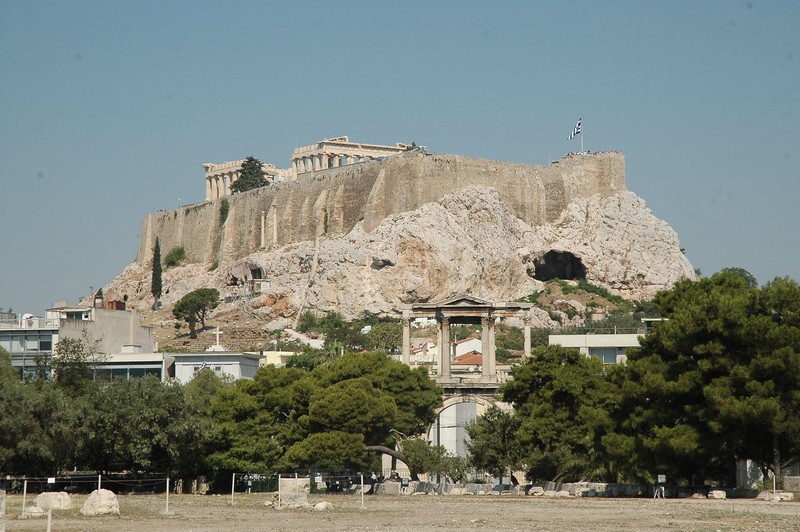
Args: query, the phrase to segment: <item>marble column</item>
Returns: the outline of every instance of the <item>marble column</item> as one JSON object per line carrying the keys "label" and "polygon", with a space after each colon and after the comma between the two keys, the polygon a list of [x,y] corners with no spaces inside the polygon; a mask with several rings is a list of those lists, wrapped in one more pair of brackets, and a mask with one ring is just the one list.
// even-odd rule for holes
{"label": "marble column", "polygon": [[452,346],[450,334],[450,326],[448,317],[442,317],[442,337],[443,342],[442,357],[442,376],[446,377],[450,377],[451,373],[450,365],[451,359]]}
{"label": "marble column", "polygon": [[410,318],[404,316],[402,319],[402,343],[402,362],[406,365],[410,365],[411,344],[410,341]]}
{"label": "marble column", "polygon": [[496,366],[495,343],[495,318],[490,316],[489,321],[489,375],[496,375]]}
{"label": "marble column", "polygon": [[436,353],[436,375],[441,377],[442,373],[442,353],[443,349],[442,345],[443,341],[442,326],[441,320],[439,317],[437,320]]}
{"label": "marble column", "polygon": [[490,358],[489,321],[490,321],[489,317],[481,317],[481,323],[482,327],[481,332],[481,337],[482,371],[482,376],[490,375]]}
{"label": "marble column", "polygon": [[531,320],[530,311],[526,311],[523,318],[524,330],[524,359],[530,358],[531,354]]}

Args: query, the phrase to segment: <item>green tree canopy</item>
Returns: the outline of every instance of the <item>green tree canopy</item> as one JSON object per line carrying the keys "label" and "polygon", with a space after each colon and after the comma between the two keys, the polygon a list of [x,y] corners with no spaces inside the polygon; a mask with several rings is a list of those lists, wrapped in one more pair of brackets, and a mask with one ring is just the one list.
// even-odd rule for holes
{"label": "green tree canopy", "polygon": [[269,185],[269,182],[266,180],[262,162],[249,155],[242,163],[241,171],[241,175],[231,186],[231,192],[235,194],[262,187]]}
{"label": "green tree canopy", "polygon": [[605,374],[605,369],[599,359],[583,355],[574,350],[556,345],[534,349],[530,358],[512,370],[513,379],[506,383],[501,390],[505,401],[512,403],[519,428],[516,433],[528,470],[528,478],[540,480],[577,480],[584,478],[607,480],[609,475],[603,465],[603,459],[595,453],[595,440],[611,427],[611,414],[613,410],[614,388]]}
{"label": "green tree canopy", "polygon": [[54,350],[54,354],[50,359],[50,364],[57,385],[71,395],[79,395],[92,379],[92,369],[89,362],[86,343],[80,338],[65,337],[58,341]]}
{"label": "green tree canopy", "polygon": [[524,454],[518,433],[521,419],[513,413],[503,411],[493,405],[480,417],[465,424],[465,430],[471,439],[465,443],[472,464],[479,469],[490,472],[494,476],[501,478],[507,473],[511,474],[513,470],[521,466],[523,462]]}
{"label": "green tree canopy", "polygon": [[734,480],[730,474],[735,459],[753,459],[765,471],[772,470],[779,479],[783,467],[800,458],[800,394],[797,390],[800,372],[800,287],[790,279],[777,279],[760,289],[742,272],[728,270],[699,281],[681,281],[670,291],[659,293],[653,302],[668,320],[660,323],[642,341],[642,349],[629,355],[626,379],[621,400],[621,424],[616,439],[621,448],[632,449],[643,458],[643,465],[653,473],[667,473],[677,480],[700,483],[710,480]]}
{"label": "green tree canopy", "polygon": [[207,443],[212,426],[199,405],[190,399],[183,386],[166,384],[153,377],[129,379],[116,379],[110,383],[98,382],[93,385],[80,403],[79,449],[78,456],[80,461],[98,472],[129,471],[133,473],[160,472],[183,478],[190,478],[204,471]]}
{"label": "green tree canopy", "polygon": [[[250,471],[281,467],[304,467],[316,464],[321,467],[366,467],[375,461],[377,455],[366,453],[365,445],[391,445],[394,441],[390,434],[393,429],[409,435],[423,433],[435,417],[435,411],[441,404],[441,391],[423,370],[413,370],[382,353],[347,354],[310,370],[297,367],[276,368],[272,366],[259,369],[254,379],[224,390],[213,401],[212,409],[217,426],[215,451],[210,460],[216,472]],[[346,445],[338,455],[331,450],[336,444]]]}
{"label": "green tree canopy", "polygon": [[216,289],[210,288],[200,288],[189,293],[182,297],[175,305],[173,309],[173,314],[176,318],[187,322],[190,329],[190,338],[197,338],[196,328],[197,322],[200,322],[201,328],[205,328],[205,319],[208,313],[219,304],[219,293]]}

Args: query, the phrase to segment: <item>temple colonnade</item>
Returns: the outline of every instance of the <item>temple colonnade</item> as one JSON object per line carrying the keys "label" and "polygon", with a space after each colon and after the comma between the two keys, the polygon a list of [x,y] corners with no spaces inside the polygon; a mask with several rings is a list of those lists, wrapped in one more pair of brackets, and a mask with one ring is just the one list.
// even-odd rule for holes
{"label": "temple colonnade", "polygon": [[337,168],[370,160],[380,159],[384,157],[394,155],[408,150],[409,146],[403,143],[398,143],[394,146],[358,143],[350,142],[347,136],[342,136],[323,140],[312,145],[296,148],[292,155],[292,169],[298,175],[309,172],[324,170],[331,168]]}

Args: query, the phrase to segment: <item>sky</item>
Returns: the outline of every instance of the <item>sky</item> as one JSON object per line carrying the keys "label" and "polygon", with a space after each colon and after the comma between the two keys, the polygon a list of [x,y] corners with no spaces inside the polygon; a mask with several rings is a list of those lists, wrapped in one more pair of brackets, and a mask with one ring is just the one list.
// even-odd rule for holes
{"label": "sky", "polygon": [[288,169],[293,148],[344,134],[353,141],[382,144],[413,141],[433,152],[542,165],[580,147],[580,138],[566,140],[578,119],[582,117],[584,150],[625,152],[627,186],[676,231],[692,265],[708,276],[725,267],[744,267],[762,283],[784,275],[800,281],[800,253],[797,206],[800,195],[800,37],[800,1],[451,1],[170,1],[0,0],[0,281],[0,308],[40,315],[56,300],[73,303],[111,281],[135,258],[143,216],[205,199],[203,163],[237,160],[249,155]]}

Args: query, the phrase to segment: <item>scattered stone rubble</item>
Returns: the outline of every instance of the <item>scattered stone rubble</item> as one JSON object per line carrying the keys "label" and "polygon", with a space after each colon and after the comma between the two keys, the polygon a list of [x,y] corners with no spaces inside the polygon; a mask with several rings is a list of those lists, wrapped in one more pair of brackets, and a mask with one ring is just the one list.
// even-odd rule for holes
{"label": "scattered stone rubble", "polygon": [[279,510],[294,509],[298,509],[314,511],[328,511],[333,509],[333,505],[330,502],[324,501],[314,504],[309,503],[306,492],[302,491],[298,492],[289,492],[283,493],[273,492],[272,496],[272,500],[265,503],[267,507]]}

